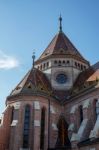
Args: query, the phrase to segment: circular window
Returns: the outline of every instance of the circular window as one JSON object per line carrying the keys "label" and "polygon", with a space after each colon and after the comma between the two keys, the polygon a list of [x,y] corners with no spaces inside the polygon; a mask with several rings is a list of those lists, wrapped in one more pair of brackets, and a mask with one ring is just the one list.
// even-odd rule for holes
{"label": "circular window", "polygon": [[59,84],[63,84],[66,83],[67,79],[67,76],[64,74],[59,74],[56,76],[56,80]]}

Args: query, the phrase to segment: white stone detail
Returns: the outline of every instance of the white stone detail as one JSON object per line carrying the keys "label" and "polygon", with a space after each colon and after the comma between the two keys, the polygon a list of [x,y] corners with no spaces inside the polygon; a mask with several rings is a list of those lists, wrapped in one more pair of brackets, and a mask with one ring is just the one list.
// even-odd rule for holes
{"label": "white stone detail", "polygon": [[40,127],[40,121],[38,120],[34,120],[34,126],[36,127]]}
{"label": "white stone detail", "polygon": [[16,102],[11,105],[14,106],[14,109],[19,109],[21,104],[21,102]]}
{"label": "white stone detail", "polygon": [[50,108],[50,112],[53,114],[55,114],[55,109],[51,104]]}
{"label": "white stone detail", "polygon": [[1,118],[0,116],[1,121],[0,126],[4,125],[3,124],[4,114],[2,114]]}
{"label": "white stone detail", "polygon": [[85,130],[86,126],[88,122],[88,119],[84,119],[81,124],[80,128],[79,128],[78,133],[79,141],[83,136],[83,134]]}
{"label": "white stone detail", "polygon": [[34,109],[36,110],[40,110],[40,105],[39,101],[34,101]]}
{"label": "white stone detail", "polygon": [[52,123],[52,127],[54,130],[58,130],[57,125],[54,123]]}
{"label": "white stone detail", "polygon": [[95,138],[99,137],[99,115],[97,119],[94,127],[93,130],[91,130],[89,138]]}
{"label": "white stone detail", "polygon": [[74,114],[78,106],[76,105],[74,105],[71,109],[70,114]]}
{"label": "white stone detail", "polygon": [[73,142],[78,141],[78,134],[77,133],[73,133],[70,141]]}
{"label": "white stone detail", "polygon": [[83,109],[86,108],[88,108],[90,104],[90,99],[88,99],[84,101],[83,105]]}
{"label": "white stone detail", "polygon": [[11,126],[16,126],[18,122],[18,120],[13,120]]}
{"label": "white stone detail", "polygon": [[74,123],[71,123],[68,128],[68,131],[73,131],[74,129]]}

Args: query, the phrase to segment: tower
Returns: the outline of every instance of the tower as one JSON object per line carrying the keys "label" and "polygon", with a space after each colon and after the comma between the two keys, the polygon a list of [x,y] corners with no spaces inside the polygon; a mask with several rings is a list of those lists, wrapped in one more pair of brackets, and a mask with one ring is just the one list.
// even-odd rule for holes
{"label": "tower", "polygon": [[64,91],[65,90],[69,90],[72,88],[73,84],[78,76],[80,72],[81,72],[88,68],[89,67],[89,63],[79,52],[75,47],[64,33],[62,30],[62,18],[60,15],[59,20],[59,31],[55,36],[42,54],[39,58],[35,63],[35,67],[37,68],[46,74],[50,81],[53,89],[56,90],[60,90]]}

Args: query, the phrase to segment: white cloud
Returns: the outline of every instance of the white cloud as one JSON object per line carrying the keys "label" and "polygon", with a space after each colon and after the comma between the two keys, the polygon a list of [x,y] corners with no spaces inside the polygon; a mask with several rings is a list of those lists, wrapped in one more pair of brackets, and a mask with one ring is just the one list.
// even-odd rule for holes
{"label": "white cloud", "polygon": [[0,69],[10,69],[15,68],[19,66],[19,62],[15,57],[7,55],[2,51],[0,49]]}

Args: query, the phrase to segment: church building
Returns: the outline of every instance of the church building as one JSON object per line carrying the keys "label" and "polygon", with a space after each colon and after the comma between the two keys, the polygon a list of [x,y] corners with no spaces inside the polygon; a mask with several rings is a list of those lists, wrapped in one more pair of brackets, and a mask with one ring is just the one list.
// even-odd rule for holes
{"label": "church building", "polygon": [[6,99],[6,107],[2,114],[2,116],[0,119],[0,150],[99,150],[99,62],[91,66],[89,61],[84,58],[76,48],[65,34],[62,29],[62,18],[60,15],[59,22],[59,31],[54,37],[47,47],[43,52],[39,58],[35,61],[35,55],[32,56],[33,60],[33,65],[32,67],[18,84],[11,92]]}

